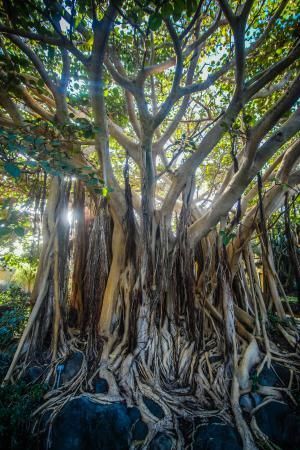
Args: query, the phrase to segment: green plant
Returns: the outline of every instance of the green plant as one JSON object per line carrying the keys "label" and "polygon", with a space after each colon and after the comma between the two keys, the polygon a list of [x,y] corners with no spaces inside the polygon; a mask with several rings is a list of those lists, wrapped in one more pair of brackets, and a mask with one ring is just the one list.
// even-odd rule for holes
{"label": "green plant", "polygon": [[13,272],[12,281],[14,283],[21,288],[26,290],[26,292],[31,292],[36,274],[37,266],[37,259],[25,254],[21,256],[13,254],[12,251],[0,256],[0,262],[2,267],[9,271]]}
{"label": "green plant", "polygon": [[15,384],[6,385],[0,388],[0,449],[10,450],[32,450],[37,448],[36,439],[32,436],[30,431],[31,423],[31,415],[41,402],[48,386],[42,384],[28,385],[25,382],[21,381]]}
{"label": "green plant", "polygon": [[17,306],[21,306],[23,307],[28,303],[29,299],[29,295],[26,293],[19,287],[13,284],[12,284],[7,288],[0,288],[0,305],[7,305],[9,304]]}
{"label": "green plant", "polygon": [[0,350],[9,354],[13,352],[15,342],[22,332],[29,315],[29,306],[28,304],[29,298],[28,294],[24,293],[19,287],[12,285],[8,289],[0,290]]}
{"label": "green plant", "polygon": [[28,262],[23,262],[17,267],[12,279],[14,282],[23,287],[26,288],[27,292],[31,292],[36,274],[37,267],[36,264],[31,264]]}

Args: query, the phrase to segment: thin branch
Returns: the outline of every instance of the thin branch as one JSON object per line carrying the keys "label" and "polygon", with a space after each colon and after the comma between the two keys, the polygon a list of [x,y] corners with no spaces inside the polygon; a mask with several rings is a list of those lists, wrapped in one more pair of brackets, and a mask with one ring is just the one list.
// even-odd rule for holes
{"label": "thin branch", "polygon": [[288,67],[295,62],[300,55],[300,39],[294,47],[289,53],[289,54],[278,62],[274,63],[271,67],[249,80],[246,85],[247,95],[248,98],[252,97],[259,91],[263,88],[275,78],[284,70]]}
{"label": "thin branch", "polygon": [[177,89],[178,89],[182,75],[183,69],[183,61],[181,45],[175,30],[173,26],[170,21],[171,20],[166,20],[166,24],[170,35],[173,42],[174,49],[176,56],[176,65],[175,72],[171,89],[169,94],[165,102],[161,105],[160,109],[156,115],[155,115],[153,123],[154,129],[158,127],[170,111],[173,105],[176,98]]}
{"label": "thin branch", "polygon": [[107,69],[116,83],[120,85],[123,88],[135,95],[137,90],[136,89],[132,81],[130,80],[126,77],[122,76],[120,72],[116,69],[108,57],[105,57],[105,65]]}
{"label": "thin branch", "polygon": [[[189,104],[190,96],[185,96],[177,113],[164,133],[157,142],[153,145],[154,152],[160,152],[164,145],[172,135],[175,131],[178,125],[185,113]],[[200,48],[196,47],[193,53],[192,59],[187,73],[186,80],[186,85],[190,85],[193,81],[194,76],[200,54]],[[198,29],[197,32],[198,34]]]}
{"label": "thin branch", "polygon": [[66,39],[58,38],[54,36],[41,34],[23,30],[15,29],[8,27],[4,25],[0,24],[0,32],[4,34],[5,35],[14,35],[32,40],[33,40],[55,46],[67,48],[70,48],[71,46],[70,42]]}
{"label": "thin branch", "polygon": [[[197,48],[202,49],[205,45],[208,39],[217,29],[220,25],[224,25],[227,21],[220,21],[221,16],[219,12],[213,24],[198,38],[193,42],[184,50],[182,56],[184,60]],[[144,67],[141,74],[139,76],[145,78],[151,75],[157,74],[162,72],[172,67],[176,64],[176,57],[172,57],[165,61],[157,64]]]}
{"label": "thin branch", "polygon": [[15,35],[8,35],[9,39],[23,51],[33,64],[43,80],[47,86],[53,94],[55,96],[56,91],[56,87],[53,81],[52,81],[41,60],[37,55],[22,39]]}

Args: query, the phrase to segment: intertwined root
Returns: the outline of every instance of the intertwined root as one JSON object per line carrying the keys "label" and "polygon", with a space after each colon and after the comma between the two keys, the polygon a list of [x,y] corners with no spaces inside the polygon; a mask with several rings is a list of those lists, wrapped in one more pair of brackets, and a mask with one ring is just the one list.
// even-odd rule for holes
{"label": "intertwined root", "polygon": [[[109,403],[126,401],[127,406],[138,406],[144,422],[148,424],[149,432],[143,445],[145,449],[157,433],[163,431],[172,439],[175,448],[180,449],[184,448],[184,439],[178,424],[179,418],[192,421],[197,417],[209,417],[218,415],[225,421],[234,422],[242,438],[244,449],[257,449],[255,442],[264,443],[269,449],[277,449],[261,431],[256,423],[254,414],[258,408],[275,399],[282,402],[284,392],[294,401],[290,390],[300,368],[300,360],[299,355],[278,350],[275,344],[271,341],[270,350],[271,358],[292,368],[289,386],[282,388],[259,386],[257,391],[265,397],[263,404],[252,410],[250,425],[245,421],[239,403],[239,396],[252,390],[251,372],[255,366],[259,372],[268,361],[263,349],[263,338],[258,345],[254,336],[249,344],[237,334],[234,352],[235,358],[231,373],[228,370],[222,348],[222,343],[215,338],[207,339],[203,351],[197,352],[194,343],[190,343],[175,327],[171,327],[171,332],[166,325],[161,331],[154,327],[152,335],[142,349],[133,354],[118,346],[109,355],[105,347],[112,344],[105,341],[102,350],[102,355],[107,357],[101,359],[98,367],[92,373],[88,367],[88,361],[84,348],[85,342],[79,339],[70,340],[70,350],[74,352],[82,351],[82,366],[74,378],[67,383],[50,391],[45,397],[45,403],[34,414],[34,418],[51,411],[47,421],[50,430],[56,416],[70,399],[85,392],[94,401],[101,403]],[[108,394],[93,394],[93,380],[97,377],[106,378],[109,388]],[[145,398],[152,401],[161,408],[162,417],[158,418],[150,411],[145,402]],[[47,379],[52,379],[63,359],[62,357],[56,364],[51,366]]]}
{"label": "intertwined root", "polygon": [[[165,430],[178,448],[183,448],[183,439],[178,424],[180,418],[193,421],[195,417],[221,416],[225,421],[234,422],[240,434],[245,449],[255,449],[255,439],[263,440],[254,419],[249,425],[245,420],[239,404],[240,395],[251,391],[253,382],[250,376],[254,369],[258,375],[265,364],[269,367],[272,362],[280,362],[290,368],[293,375],[288,387],[281,389],[256,386],[267,402],[272,399],[283,400],[283,394],[294,400],[290,391],[300,369],[300,358],[297,344],[299,335],[293,316],[287,317],[282,307],[278,291],[278,279],[273,263],[271,249],[262,241],[264,268],[269,289],[269,299],[262,291],[251,247],[247,243],[233,264],[217,233],[213,232],[201,243],[202,256],[189,249],[185,230],[188,214],[182,214],[178,227],[178,240],[170,245],[167,230],[156,228],[157,242],[139,255],[132,253],[133,243],[116,226],[111,236],[107,211],[104,206],[95,217],[89,238],[89,247],[86,252],[88,272],[84,279],[85,302],[78,308],[77,330],[68,328],[62,305],[47,295],[50,270],[45,271],[39,296],[6,379],[24,371],[24,361],[30,365],[34,349],[39,341],[46,347],[45,335],[40,335],[43,311],[47,310],[53,319],[52,325],[56,338],[47,349],[48,370],[44,380],[52,387],[45,397],[45,402],[34,414],[35,418],[51,410],[48,419],[51,428],[54,418],[68,400],[82,393],[86,393],[99,403],[125,401],[128,406],[137,406],[149,428],[145,449],[157,431]],[[81,352],[82,366],[74,378],[62,385],[58,382],[60,367],[71,352]],[[104,378],[109,386],[108,394],[94,394],[94,382],[97,377]],[[148,407],[144,399],[152,400],[161,410],[160,418],[155,416]],[[270,310],[275,313],[276,320],[273,326],[269,319]],[[281,337],[285,345],[280,348],[274,343]],[[73,309],[77,302],[70,302]],[[113,246],[110,254],[110,238]]]}

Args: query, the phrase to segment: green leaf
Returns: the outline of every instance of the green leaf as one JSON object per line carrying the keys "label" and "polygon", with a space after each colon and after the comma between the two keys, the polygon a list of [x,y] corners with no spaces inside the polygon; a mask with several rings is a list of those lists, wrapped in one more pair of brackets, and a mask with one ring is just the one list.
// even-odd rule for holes
{"label": "green leaf", "polygon": [[7,227],[3,226],[5,227],[0,227],[0,238],[5,236],[9,234],[10,234],[11,230]]}
{"label": "green leaf", "polygon": [[151,15],[149,19],[149,28],[153,31],[155,31],[159,29],[162,23],[162,17],[160,14],[156,13],[155,13]]}
{"label": "green leaf", "polygon": [[48,50],[48,56],[51,61],[52,61],[55,55],[55,48],[51,46],[50,46]]}
{"label": "green leaf", "polygon": [[225,230],[221,230],[220,233],[220,234],[222,238],[222,244],[223,242],[224,246],[227,246],[231,240],[235,237],[236,237],[236,233],[233,232],[229,233]]}
{"label": "green leaf", "polygon": [[167,18],[173,14],[173,8],[171,4],[169,3],[167,3],[163,5],[161,9],[161,13],[164,18]]}
{"label": "green leaf", "polygon": [[21,174],[21,170],[14,164],[9,162],[4,164],[4,169],[12,176],[16,178],[18,178]]}
{"label": "green leaf", "polygon": [[193,15],[194,11],[195,12],[197,8],[197,1],[195,0],[189,0],[185,3],[187,3],[187,15],[188,17]]}
{"label": "green leaf", "polygon": [[32,167],[36,167],[37,166],[37,162],[32,160],[31,161],[27,161],[26,164],[28,166]]}
{"label": "green leaf", "polygon": [[93,178],[89,180],[88,179],[87,185],[89,186],[93,186],[98,184],[98,180],[97,179],[93,179]]}
{"label": "green leaf", "polygon": [[75,19],[74,25],[74,29],[76,30],[81,22],[82,18],[81,15],[78,15]]}
{"label": "green leaf", "polygon": [[25,233],[25,229],[23,227],[19,226],[15,228],[14,231],[15,232],[17,236],[22,237],[23,237]]}
{"label": "green leaf", "polygon": [[182,13],[185,9],[185,1],[183,0],[175,0],[174,3],[174,13],[175,15],[180,17]]}

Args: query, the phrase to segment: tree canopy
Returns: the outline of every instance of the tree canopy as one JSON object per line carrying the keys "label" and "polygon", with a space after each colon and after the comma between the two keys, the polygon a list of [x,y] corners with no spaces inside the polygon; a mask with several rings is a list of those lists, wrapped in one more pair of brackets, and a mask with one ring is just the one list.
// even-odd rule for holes
{"label": "tree canopy", "polygon": [[[98,195],[111,191],[125,209],[120,190],[122,186],[122,167],[128,154],[136,193],[141,193],[141,180],[145,171],[157,198],[155,207],[169,216],[189,176],[195,173],[199,204],[205,208],[213,201],[215,206],[191,227],[191,238],[198,239],[230,212],[256,174],[267,167],[295,138],[300,123],[296,109],[299,86],[297,75],[299,50],[297,22],[299,18],[296,4],[286,1],[248,2],[244,5],[213,2],[117,2],[108,8],[105,2],[92,6],[85,2],[21,2],[3,1],[1,16],[1,103],[2,113],[1,156],[5,173],[18,179],[24,171],[44,170],[53,175],[61,173],[78,177]],[[105,163],[100,169],[95,153],[104,127],[108,127]],[[105,20],[110,22],[106,46],[101,52],[102,30]],[[151,162],[143,161],[141,149],[151,140]],[[96,107],[100,110],[101,96],[106,117],[98,117]],[[222,180],[232,179],[229,190],[222,189]]]}

